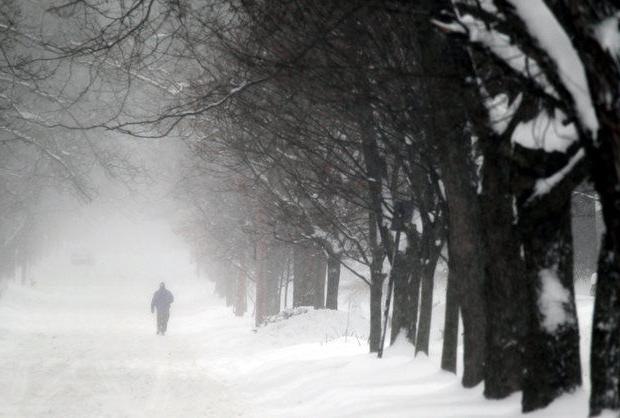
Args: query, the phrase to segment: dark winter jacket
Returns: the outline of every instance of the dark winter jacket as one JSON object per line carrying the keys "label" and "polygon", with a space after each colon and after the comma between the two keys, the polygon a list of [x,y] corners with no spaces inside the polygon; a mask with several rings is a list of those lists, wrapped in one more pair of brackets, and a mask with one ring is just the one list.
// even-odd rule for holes
{"label": "dark winter jacket", "polygon": [[156,307],[159,312],[165,312],[169,311],[170,307],[174,300],[173,294],[168,290],[164,288],[161,288],[155,292],[152,299],[151,306],[152,313]]}

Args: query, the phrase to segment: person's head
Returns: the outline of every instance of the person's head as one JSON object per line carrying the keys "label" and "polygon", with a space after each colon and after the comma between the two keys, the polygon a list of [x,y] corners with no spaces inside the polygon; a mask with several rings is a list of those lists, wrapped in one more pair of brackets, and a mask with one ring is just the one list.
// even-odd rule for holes
{"label": "person's head", "polygon": [[161,289],[165,289],[165,283],[163,282],[161,282],[159,286],[160,288]]}

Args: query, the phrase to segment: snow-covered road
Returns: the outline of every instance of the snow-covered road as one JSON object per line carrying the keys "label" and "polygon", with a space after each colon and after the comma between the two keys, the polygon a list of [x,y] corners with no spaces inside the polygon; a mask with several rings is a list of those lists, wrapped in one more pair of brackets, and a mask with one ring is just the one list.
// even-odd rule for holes
{"label": "snow-covered road", "polygon": [[173,310],[169,334],[164,337],[155,335],[154,317],[149,313],[150,297],[156,283],[132,284],[116,282],[104,283],[83,279],[42,282],[33,289],[10,286],[0,306],[0,418],[26,418],[49,417],[67,418],[110,417],[188,418],[209,417],[223,418],[240,416],[246,408],[231,388],[211,374],[205,361],[200,360],[219,350],[204,337],[210,333],[205,329],[211,325],[205,316],[205,307],[211,297],[206,289],[191,283],[179,283],[173,288],[180,302]]}
{"label": "snow-covered road", "polygon": [[[389,348],[383,361],[369,354],[366,342],[367,320],[358,315],[340,311],[310,311],[253,331],[250,316],[238,319],[214,296],[205,280],[183,279],[167,282],[175,297],[168,334],[164,337],[155,335],[154,317],[149,312],[150,297],[157,284],[157,279],[129,280],[120,276],[70,274],[66,276],[55,275],[30,287],[11,285],[0,300],[0,418],[164,418],[238,417],[251,418],[371,418],[445,417],[464,418],[481,417],[514,418],[520,416],[519,394],[502,401],[490,401],[483,399],[481,386],[470,390],[463,389],[455,376],[439,370],[440,337],[433,338],[430,358],[413,358],[413,347],[403,343]],[[591,298],[583,295],[579,300],[586,387],[555,402],[551,407],[527,416],[560,418],[587,416],[587,363]],[[440,336],[441,318],[438,314],[432,335]]]}

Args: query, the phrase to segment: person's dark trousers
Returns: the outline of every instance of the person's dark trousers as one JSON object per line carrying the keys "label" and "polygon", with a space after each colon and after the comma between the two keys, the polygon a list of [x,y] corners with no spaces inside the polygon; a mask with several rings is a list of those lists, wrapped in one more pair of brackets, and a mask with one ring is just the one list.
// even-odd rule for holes
{"label": "person's dark trousers", "polygon": [[158,309],[157,312],[157,333],[164,335],[167,330],[167,325],[169,318],[169,311],[167,310],[162,310]]}

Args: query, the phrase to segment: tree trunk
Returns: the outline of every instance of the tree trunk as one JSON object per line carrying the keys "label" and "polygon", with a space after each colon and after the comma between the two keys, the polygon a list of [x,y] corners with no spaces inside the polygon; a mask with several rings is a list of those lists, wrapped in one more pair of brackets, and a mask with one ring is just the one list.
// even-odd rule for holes
{"label": "tree trunk", "polygon": [[597,257],[600,250],[599,246],[593,244],[599,242],[599,235],[597,231],[596,206],[596,201],[592,191],[587,188],[581,188],[582,192],[572,194],[572,223],[574,255],[574,274],[576,281],[582,281],[589,283],[592,274],[596,271],[597,261]]}
{"label": "tree trunk", "polygon": [[[474,387],[483,380],[486,351],[486,329],[487,325],[484,292],[483,250],[481,246],[480,213],[477,194],[465,174],[460,176],[448,175],[444,180],[448,206],[448,240],[449,268],[457,279],[457,292],[464,330],[463,386]],[[463,164],[463,157],[467,152],[460,151],[455,143],[466,144],[467,139],[462,137],[452,139],[453,145],[443,152],[443,170],[454,170],[460,173],[468,173],[467,164]]]}
{"label": "tree trunk", "polygon": [[371,353],[378,352],[381,343],[382,327],[382,293],[385,276],[383,272],[384,252],[382,247],[379,243],[378,230],[378,214],[371,209],[368,213],[368,246],[371,259],[370,268],[370,319],[369,342],[369,348]]}
{"label": "tree trunk", "polygon": [[571,193],[583,178],[585,164],[579,164],[547,193],[540,196],[533,196],[536,182],[553,174],[566,165],[570,156],[558,153],[552,153],[515,146],[513,153],[515,164],[515,179],[513,183],[518,211],[518,226],[525,262],[526,301],[521,308],[521,314],[527,319],[527,333],[523,342],[524,349],[522,366],[523,374],[522,387],[523,391],[522,406],[524,412],[545,407],[563,393],[570,392],[581,385],[581,369],[579,355],[579,337],[573,281],[573,245],[571,229]]}
{"label": "tree trunk", "polygon": [[468,130],[471,106],[479,98],[474,83],[464,83],[465,78],[474,76],[471,61],[463,46],[447,38],[437,30],[429,17],[439,16],[441,12],[453,8],[449,0],[426,0],[418,2],[420,19],[414,23],[419,26],[420,43],[419,47],[422,71],[430,76],[424,87],[431,113],[431,133],[437,146],[437,156],[446,197],[447,207],[448,247],[450,267],[458,280],[457,291],[464,330],[463,348],[464,352],[463,386],[472,387],[483,381],[486,352],[486,314],[485,310],[483,254],[481,245],[480,212],[478,197],[475,189],[476,171],[472,158],[471,134]]}
{"label": "tree trunk", "polygon": [[620,249],[611,236],[606,233],[603,238],[602,247],[598,264],[598,273],[593,320],[591,350],[590,358],[591,366],[590,378],[591,382],[590,412],[591,416],[598,416],[604,409],[615,410],[620,410],[620,385],[618,376],[620,376],[620,266],[618,260]]}
{"label": "tree trunk", "polygon": [[318,309],[324,307],[325,279],[325,256],[321,250],[311,243],[304,243],[294,245],[294,277],[293,281],[294,285],[293,290],[293,306],[312,306]]}
{"label": "tree trunk", "polygon": [[413,343],[415,343],[417,334],[418,314],[420,301],[421,273],[422,269],[421,260],[414,260],[411,266],[411,272],[408,279],[408,291],[410,302],[410,307],[408,311],[408,316],[406,324],[407,339]]}
{"label": "tree trunk", "polygon": [[266,291],[266,315],[274,315],[280,312],[281,301],[280,300],[280,277],[284,271],[285,265],[284,266],[285,255],[284,246],[277,242],[272,242],[267,251],[267,256],[265,260],[264,278]]}
{"label": "tree trunk", "polygon": [[386,252],[385,248],[390,246],[390,239],[387,229],[383,223],[383,197],[382,183],[385,176],[384,167],[384,161],[380,154],[371,99],[369,84],[364,73],[358,76],[360,85],[365,90],[356,104],[359,110],[357,114],[366,174],[366,182],[368,189],[367,200],[369,204],[368,213],[368,249],[370,256],[370,273],[371,277],[370,290],[370,334],[369,338],[370,352],[378,352],[381,344],[382,326],[382,289],[385,277],[382,271],[383,264]]}
{"label": "tree trunk", "polygon": [[371,353],[378,352],[380,346],[382,326],[382,291],[384,276],[379,270],[379,273],[371,273],[370,298],[370,321],[369,348]]}
{"label": "tree trunk", "polygon": [[520,241],[514,225],[513,204],[514,196],[511,192],[511,149],[510,138],[500,137],[491,134],[481,138],[484,160],[482,171],[482,188],[481,201],[485,259],[487,323],[486,343],[487,343],[484,396],[491,399],[502,399],[521,389],[522,383],[522,362],[524,338],[527,332],[527,318],[522,311],[527,302],[524,261],[519,252]]}
{"label": "tree trunk", "polygon": [[255,327],[262,325],[268,314],[267,297],[267,282],[265,260],[267,256],[267,245],[264,239],[262,237],[257,240],[255,251],[256,261],[256,270],[255,279],[256,283],[255,306]]}
{"label": "tree trunk", "polygon": [[441,369],[454,373],[457,371],[457,355],[458,341],[459,319],[459,315],[458,296],[456,286],[456,279],[452,270],[449,270],[446,289],[446,300],[442,350]]}
{"label": "tree trunk", "polygon": [[294,245],[293,266],[293,307],[304,306],[308,306],[312,305],[314,292],[312,288],[312,282],[309,278],[309,258],[310,258],[308,246],[304,243]]}
{"label": "tree trunk", "polygon": [[313,275],[315,282],[314,302],[313,305],[315,309],[325,309],[325,303],[326,278],[327,270],[327,258],[324,253],[324,252],[317,248],[317,250],[314,256],[313,265],[314,268]]}
{"label": "tree trunk", "polygon": [[[239,268],[238,271],[235,289],[235,296],[233,309],[235,316],[243,316],[247,309],[247,302],[246,298],[247,290],[247,283],[246,274],[243,268]],[[245,267],[243,265],[240,267]]]}
{"label": "tree trunk", "polygon": [[416,355],[421,352],[425,353],[427,356],[429,353],[430,333],[432,316],[432,308],[434,281],[434,271],[435,264],[433,264],[432,268],[424,266],[422,270],[422,279],[421,288],[420,307],[419,320],[416,340],[415,351]]}
{"label": "tree trunk", "polygon": [[327,309],[338,310],[338,296],[340,276],[341,268],[340,259],[340,255],[329,255],[327,262],[327,284],[326,307]]}
{"label": "tree trunk", "polygon": [[602,211],[606,229],[602,242],[597,271],[598,276],[592,328],[591,361],[591,384],[590,413],[592,417],[598,415],[605,409],[620,410],[620,237],[620,169],[616,166],[620,157],[620,133],[614,130],[615,126],[608,126],[608,122],[618,120],[615,114],[615,119],[608,115],[605,119],[598,118],[604,122],[599,133],[600,149],[591,150],[589,155],[592,160],[592,173],[595,186],[601,200]]}
{"label": "tree trunk", "polygon": [[396,254],[394,266],[393,265],[391,274],[394,285],[393,293],[394,291],[391,325],[391,335],[390,342],[393,344],[400,333],[403,333],[408,338],[408,330],[412,326],[408,323],[412,320],[417,322],[417,305],[415,313],[412,312],[411,299],[411,294],[409,288],[409,278],[411,274],[408,257],[400,251]]}
{"label": "tree trunk", "polygon": [[[474,387],[484,379],[484,368],[486,352],[486,331],[487,327],[484,290],[483,250],[481,245],[480,212],[478,197],[468,178],[471,178],[471,168],[463,156],[468,155],[469,141],[463,127],[454,127],[455,130],[461,129],[460,135],[451,135],[449,141],[442,139],[444,145],[440,153],[442,172],[451,173],[443,177],[447,203],[449,267],[457,282],[458,303],[462,317],[464,330],[463,348],[464,352],[463,367],[463,386]],[[458,177],[451,172],[461,173]]]}
{"label": "tree trunk", "polygon": [[558,210],[554,210],[545,200],[539,204],[545,205],[545,217],[541,219],[534,219],[526,213],[519,214],[528,225],[523,234],[526,261],[529,298],[530,326],[525,345],[525,371],[523,385],[523,411],[527,412],[546,406],[563,393],[574,391],[581,383],[581,370],[579,354],[579,335],[573,281],[573,253],[571,227],[570,193],[564,196],[564,202]]}
{"label": "tree trunk", "polygon": [[548,2],[563,27],[571,29],[571,39],[583,63],[594,108],[600,127],[593,133],[580,117],[575,118],[580,130],[581,143],[586,149],[591,177],[600,199],[605,229],[598,261],[596,294],[592,327],[591,361],[590,374],[591,379],[590,416],[598,416],[604,410],[620,410],[620,128],[620,92],[618,81],[617,57],[604,46],[596,36],[592,36],[592,27],[600,22],[602,17],[617,9],[617,4],[611,1],[565,2]]}

